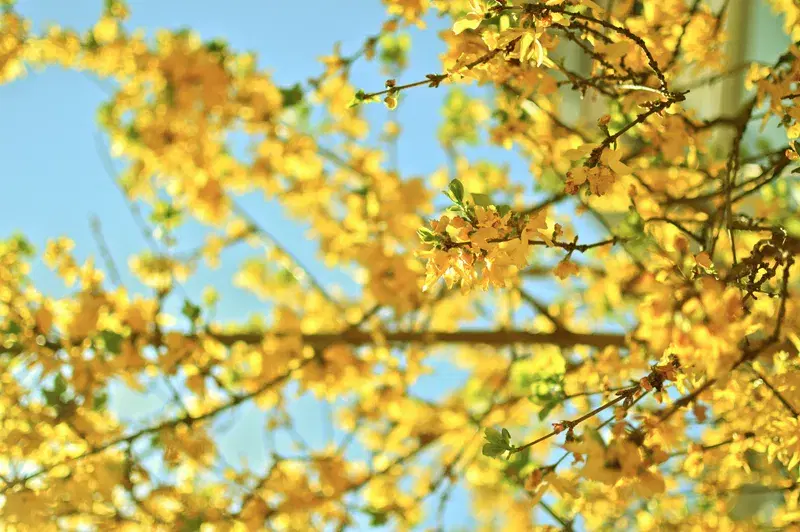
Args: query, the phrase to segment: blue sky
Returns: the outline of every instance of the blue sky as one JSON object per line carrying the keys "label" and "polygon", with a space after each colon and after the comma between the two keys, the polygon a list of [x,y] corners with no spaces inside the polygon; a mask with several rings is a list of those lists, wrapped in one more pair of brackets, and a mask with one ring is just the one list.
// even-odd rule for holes
{"label": "blue sky", "polygon": [[[129,256],[146,248],[146,243],[104,165],[97,142],[96,111],[108,96],[101,83],[87,74],[51,68],[0,87],[0,159],[3,163],[3,213],[0,217],[0,237],[21,230],[40,251],[47,239],[65,234],[76,240],[78,257],[98,254],[88,221],[95,215],[101,222],[110,251],[120,265],[126,286],[137,286],[124,263]],[[299,11],[297,3],[259,0],[170,2],[155,0],[130,0],[132,15],[125,27],[146,29],[191,27],[205,39],[222,37],[236,50],[258,52],[260,66],[268,68],[279,85],[290,86],[322,71],[317,58],[330,53],[335,42],[341,42],[344,54],[358,49],[365,35],[375,33],[385,19],[384,7],[376,0],[308,0]],[[446,163],[435,138],[439,120],[439,107],[446,91],[421,88],[409,93],[391,118],[400,121],[405,129],[399,145],[399,169],[403,175],[427,174]],[[305,239],[305,227],[285,218],[279,206],[248,197],[244,203],[250,214],[270,230],[326,284],[353,285],[347,275],[326,269],[315,255],[315,244]],[[198,295],[205,285],[215,285],[223,295],[218,314],[221,319],[242,319],[251,313],[263,311],[262,301],[232,286],[231,277],[239,261],[250,253],[244,248],[225,255],[222,268],[212,271],[202,269],[185,287],[190,294]],[[238,409],[221,437],[225,459],[235,466],[246,455],[252,467],[267,460],[261,433],[265,415],[249,405]],[[49,23],[84,29],[89,27],[101,13],[102,1],[19,0],[19,10],[39,28]],[[429,17],[429,31],[411,30],[413,40],[408,70],[401,79],[413,81],[440,69],[438,54],[444,49],[435,32],[444,27],[443,22]],[[315,401],[302,397],[291,408],[303,437],[313,446],[320,446],[326,439],[323,412]],[[111,405],[127,418],[145,419],[158,412],[164,400],[162,395],[136,396],[118,394]],[[382,88],[385,77],[374,64],[357,63],[352,72],[353,83],[366,90]],[[435,377],[417,387],[418,393],[426,395],[457,384],[464,376],[443,364]],[[499,149],[485,149],[476,153],[494,160],[512,162],[516,180],[531,179],[524,166]],[[32,273],[40,286],[50,293],[63,293],[63,286],[38,262]],[[453,497],[447,523],[467,523],[464,496]],[[754,39],[753,57],[768,58],[782,45],[769,39]],[[381,105],[372,105],[366,110],[377,131],[390,113]],[[187,239],[199,241],[200,233],[187,232]],[[758,11],[759,21],[767,13]]]}

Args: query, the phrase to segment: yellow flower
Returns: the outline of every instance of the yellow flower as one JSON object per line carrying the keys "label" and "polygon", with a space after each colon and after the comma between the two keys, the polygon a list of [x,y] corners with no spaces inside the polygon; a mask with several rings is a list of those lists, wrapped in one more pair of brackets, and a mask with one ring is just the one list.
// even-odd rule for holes
{"label": "yellow flower", "polygon": [[96,41],[100,44],[107,44],[114,41],[117,37],[119,28],[117,20],[111,17],[106,16],[101,18],[94,26],[92,32]]}
{"label": "yellow flower", "polygon": [[470,5],[471,9],[464,18],[460,19],[454,23],[453,32],[457,35],[468,29],[476,29],[484,19],[484,16],[486,12],[481,0],[470,0]]}
{"label": "yellow flower", "polygon": [[572,275],[579,275],[579,269],[577,265],[569,260],[565,259],[560,261],[554,270],[554,274],[562,280],[563,280]]}

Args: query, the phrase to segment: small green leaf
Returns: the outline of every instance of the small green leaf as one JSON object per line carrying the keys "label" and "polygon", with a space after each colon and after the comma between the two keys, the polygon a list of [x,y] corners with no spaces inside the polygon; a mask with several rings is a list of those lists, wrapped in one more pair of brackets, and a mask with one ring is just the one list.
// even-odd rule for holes
{"label": "small green leaf", "polygon": [[19,334],[22,330],[19,324],[14,321],[8,321],[6,324],[5,333],[11,335],[15,335]]}
{"label": "small green leaf", "polygon": [[504,204],[500,205],[498,205],[497,208],[498,214],[502,217],[511,212],[511,206]]}
{"label": "small green leaf", "polygon": [[61,403],[61,396],[51,390],[44,390],[43,392],[46,402],[49,406],[58,407]]}
{"label": "small green leaf", "polygon": [[99,332],[100,338],[106,351],[115,354],[121,354],[122,344],[124,340],[123,336],[113,331],[106,331],[108,330]]}
{"label": "small green leaf", "polygon": [[501,455],[505,452],[514,449],[510,443],[510,435],[509,431],[505,429],[499,430],[492,428],[486,428],[484,434],[487,443],[483,447],[482,451],[485,456],[492,457],[497,457]]}
{"label": "small green leaf", "polygon": [[430,243],[435,241],[436,237],[432,230],[423,227],[418,229],[417,233],[420,239],[424,243]]}
{"label": "small green leaf", "polygon": [[188,318],[194,324],[200,317],[201,313],[201,309],[199,306],[195,305],[187,299],[185,298],[181,313]]}
{"label": "small green leaf", "polygon": [[98,50],[100,46],[94,35],[93,31],[89,31],[84,42],[83,41],[83,46],[87,51],[92,52]]}
{"label": "small green leaf", "polygon": [[373,509],[369,509],[365,511],[370,517],[370,526],[375,527],[382,526],[388,522],[388,514],[385,512]]}
{"label": "small green leaf", "polygon": [[562,400],[560,398],[551,401],[545,404],[542,408],[538,414],[539,421],[543,421],[548,416],[551,411],[561,404]]}
{"label": "small green leaf", "polygon": [[508,450],[503,446],[497,444],[491,443],[485,443],[482,449],[482,454],[488,457],[495,458],[500,456]]}
{"label": "small green leaf", "polygon": [[347,107],[351,108],[355,107],[364,102],[367,101],[367,93],[363,90],[359,89],[355,94],[353,98],[349,103]]}
{"label": "small green leaf", "polygon": [[94,396],[92,408],[95,411],[100,411],[104,410],[107,404],[108,400],[108,394],[105,392],[100,392]]}
{"label": "small green leaf", "polygon": [[283,107],[286,108],[292,107],[301,102],[304,95],[302,87],[299,83],[297,83],[291,87],[287,88],[281,88],[280,90],[282,97],[283,103]]}
{"label": "small green leaf", "polygon": [[459,204],[463,202],[464,194],[464,187],[460,180],[454,178],[449,185],[449,190],[452,194],[455,202]]}
{"label": "small green leaf", "polygon": [[60,406],[64,401],[64,394],[67,389],[67,382],[61,374],[58,374],[53,381],[53,388],[49,390],[44,389],[43,394],[48,405],[56,407]]}
{"label": "small green leaf", "polygon": [[18,252],[22,255],[26,257],[32,257],[35,252],[34,248],[30,243],[22,234],[16,233],[10,239],[14,244]]}
{"label": "small green leaf", "polygon": [[288,269],[284,267],[278,270],[277,275],[278,280],[281,284],[292,285],[296,283],[297,279],[293,273]]}
{"label": "small green leaf", "polygon": [[488,206],[493,204],[491,199],[489,195],[476,193],[472,193],[472,198],[475,205],[484,206]]}
{"label": "small green leaf", "polygon": [[486,428],[484,435],[486,440],[491,443],[498,443],[503,442],[504,438],[501,432],[493,428]]}
{"label": "small green leaf", "polygon": [[61,374],[58,374],[54,380],[54,384],[53,391],[59,395],[63,394],[67,389],[67,382]]}
{"label": "small green leaf", "polygon": [[200,531],[204,522],[204,518],[201,516],[193,516],[195,517],[188,518],[181,523],[179,528],[180,532],[196,532]]}
{"label": "small green leaf", "polygon": [[213,39],[208,41],[205,46],[206,50],[212,53],[222,54],[226,53],[228,47],[227,43],[223,40],[219,39]]}
{"label": "small green leaf", "polygon": [[156,224],[164,226],[165,229],[170,230],[175,228],[181,224],[182,218],[182,212],[171,203],[164,201],[159,201],[155,206],[153,211],[150,216],[151,221]]}
{"label": "small green leaf", "polygon": [[129,125],[125,132],[126,139],[132,142],[137,142],[141,139],[141,135],[134,125]]}

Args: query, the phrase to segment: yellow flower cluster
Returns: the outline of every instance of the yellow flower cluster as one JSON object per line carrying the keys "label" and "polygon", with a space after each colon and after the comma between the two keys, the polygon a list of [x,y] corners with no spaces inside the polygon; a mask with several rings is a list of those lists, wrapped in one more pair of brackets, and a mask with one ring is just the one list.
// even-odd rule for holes
{"label": "yellow flower cluster", "polygon": [[544,210],[530,214],[514,213],[506,206],[501,213],[495,205],[477,205],[464,199],[463,185],[456,179],[450,185],[449,193],[455,202],[453,214],[445,214],[430,223],[430,229],[424,228],[418,232],[423,242],[431,247],[418,253],[426,262],[426,274],[423,290],[427,290],[443,277],[449,289],[458,283],[464,291],[476,286],[482,288],[510,286],[516,280],[516,274],[528,264],[529,253],[533,245],[552,243],[547,235],[547,216]]}

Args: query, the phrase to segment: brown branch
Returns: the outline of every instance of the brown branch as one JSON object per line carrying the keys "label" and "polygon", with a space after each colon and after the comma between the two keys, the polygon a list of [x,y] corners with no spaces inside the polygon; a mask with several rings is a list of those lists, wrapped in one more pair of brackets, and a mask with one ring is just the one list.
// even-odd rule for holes
{"label": "brown branch", "polygon": [[[425,79],[410,83],[391,87],[383,90],[365,94],[362,93],[360,97],[361,101],[367,101],[373,98],[387,94],[395,94],[400,91],[411,88],[427,84],[429,87],[436,88],[445,80],[452,75],[459,73],[457,72],[449,72],[438,74],[428,74]],[[460,68],[460,70],[470,70],[479,65],[489,61],[502,52],[508,53],[513,49],[522,37],[517,37],[503,47],[492,50]]]}
{"label": "brown branch", "polygon": [[589,22],[593,22],[624,36],[633,41],[644,53],[648,60],[648,64],[659,80],[662,90],[667,92],[668,85],[662,70],[646,45],[643,39],[626,28],[618,26],[610,22],[601,20],[590,16],[566,11],[564,7],[558,8],[555,6],[544,6],[548,10],[561,13],[571,17]]}
{"label": "brown branch", "polygon": [[800,418],[800,414],[782,394],[767,380],[766,376],[751,366],[750,369],[764,384],[772,393],[795,418]]}
{"label": "brown branch", "polygon": [[617,397],[599,406],[593,410],[573,420],[559,423],[560,427],[553,430],[549,433],[526,444],[511,450],[509,454],[514,454],[520,452],[552,437],[566,430],[572,430],[575,426],[618,403],[627,399],[629,400],[634,394],[640,390],[640,386],[638,384],[617,393]]}
{"label": "brown branch", "polygon": [[[705,452],[726,446],[735,442],[739,440],[732,438],[728,438],[728,439],[712,444],[700,446],[698,450],[700,452]],[[683,450],[677,451],[670,453],[669,458],[690,454],[692,451],[688,448]],[[742,435],[744,439],[747,439],[755,437],[755,433],[751,432],[747,432]]]}
{"label": "brown branch", "polygon": [[[572,347],[580,345],[601,348],[612,346],[622,347],[626,345],[626,339],[624,335],[608,333],[576,333],[564,331],[549,333],[536,333],[520,330],[466,330],[454,332],[439,332],[431,331],[425,332],[407,331],[383,332],[378,335],[359,330],[349,330],[343,332],[306,334],[301,336],[303,343],[317,349],[323,349],[330,346],[344,344],[352,346],[372,345],[382,341],[389,344],[406,343],[430,345],[435,344],[467,344],[493,346],[506,346],[516,344],[534,345],[538,344],[565,347]],[[264,340],[265,332],[256,333],[211,333],[215,339],[228,346],[241,342],[248,344],[259,344]]]}
{"label": "brown branch", "polygon": [[640,113],[637,117],[615,133],[606,137],[599,146],[593,150],[586,164],[588,166],[592,166],[597,163],[603,150],[615,142],[620,137],[636,125],[642,123],[653,114],[659,113],[669,107],[673,104],[685,100],[685,92],[671,94],[664,100],[652,105],[647,111]]}
{"label": "brown branch", "polygon": [[535,213],[540,210],[550,206],[558,203],[562,201],[568,197],[568,195],[561,193],[562,194],[557,194],[546,199],[537,204],[527,208],[519,212],[525,214],[531,214]]}
{"label": "brown branch", "polygon": [[[527,243],[532,246],[540,246],[557,247],[565,250],[569,252],[577,251],[583,253],[591,249],[608,245],[614,245],[617,243],[624,242],[627,240],[616,236],[608,239],[590,244],[577,244],[577,237],[573,242],[553,241],[549,242],[534,240],[529,240]],[[471,243],[469,240],[462,242],[445,242],[445,249],[464,247],[468,247]],[[489,239],[486,242],[493,243],[498,243],[507,242],[515,238],[507,235],[505,238]]]}

